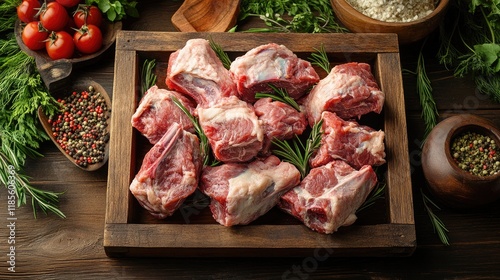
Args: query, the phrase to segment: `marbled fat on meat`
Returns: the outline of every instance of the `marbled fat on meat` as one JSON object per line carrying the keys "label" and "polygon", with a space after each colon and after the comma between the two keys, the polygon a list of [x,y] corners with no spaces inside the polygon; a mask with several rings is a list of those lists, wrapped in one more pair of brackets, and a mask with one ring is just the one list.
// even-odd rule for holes
{"label": "marbled fat on meat", "polygon": [[198,138],[195,135],[183,130],[176,122],[170,128],[145,156],[141,167],[130,186],[130,190],[140,204],[154,216],[161,219],[171,216],[174,212],[183,203],[185,199],[195,191],[198,185],[202,165]]}
{"label": "marbled fat on meat", "polygon": [[302,181],[300,185],[285,193],[281,198],[279,204],[280,208],[303,222],[306,226],[318,232],[329,234],[336,232],[339,227],[353,224],[357,219],[355,212],[362,204],[377,183],[377,177],[371,166],[364,166],[358,171],[351,167],[345,162],[338,160],[321,167],[313,168],[307,176]]}
{"label": "marbled fat on meat", "polygon": [[370,112],[381,113],[385,97],[384,93],[380,90],[371,71],[370,64],[352,62],[335,66],[331,71],[329,75],[320,81],[311,91],[304,101],[305,111],[310,125],[312,126],[321,119],[321,112],[326,111],[335,112],[338,116],[344,119],[358,118],[361,116]]}
{"label": "marbled fat on meat", "polygon": [[285,89],[292,98],[297,99],[304,95],[311,87],[319,81],[319,77],[315,70],[309,62],[299,58],[291,51],[284,46],[273,43],[269,43],[252,49],[242,56],[236,58],[232,63],[230,69],[231,74],[237,86],[238,91],[238,95],[241,99],[251,103],[256,102],[255,93],[260,92],[272,92],[269,84]]}
{"label": "marbled fat on meat", "polygon": [[253,106],[239,99],[235,96],[231,96],[220,100],[209,108],[198,107],[197,112],[199,119],[200,125],[208,139],[215,156],[219,161],[226,162],[246,162],[252,160],[259,152],[262,148],[264,136],[262,126],[255,113]]}
{"label": "marbled fat on meat", "polygon": [[170,91],[165,89],[160,89],[156,86],[152,86],[145,94],[141,100],[137,109],[132,117],[131,124],[135,128],[153,144],[159,141],[161,138],[174,122],[180,124],[183,129],[188,131],[194,134],[194,127],[191,121],[182,110],[173,103],[172,97],[176,97],[192,114],[195,111],[192,103],[182,95],[174,91]]}
{"label": "marbled fat on meat", "polygon": [[214,167],[205,167],[202,173],[201,179],[200,190],[211,198],[210,208],[216,221],[225,226],[242,225],[248,224],[266,213],[277,204],[280,197],[283,193],[298,185],[300,181],[300,173],[292,164],[280,161],[276,156],[270,156],[264,159],[258,159],[248,164],[230,163]]}
{"label": "marbled fat on meat", "polygon": [[339,159],[345,161],[355,168],[358,169],[365,165],[371,165],[378,166],[385,163],[385,157],[384,132],[380,130],[376,131],[371,127],[360,125],[354,121],[345,121],[337,116],[333,113],[326,111],[322,113],[323,124],[322,122],[322,134],[320,147],[310,160],[310,167],[317,167],[329,163],[330,161]]}
{"label": "marbled fat on meat", "polygon": [[192,39],[187,41],[184,47],[170,55],[167,70],[166,83],[169,88],[180,92],[188,96],[201,106],[208,107],[222,98],[236,95],[236,86],[231,77],[229,71],[225,69],[217,55],[211,48],[208,40],[202,39]]}

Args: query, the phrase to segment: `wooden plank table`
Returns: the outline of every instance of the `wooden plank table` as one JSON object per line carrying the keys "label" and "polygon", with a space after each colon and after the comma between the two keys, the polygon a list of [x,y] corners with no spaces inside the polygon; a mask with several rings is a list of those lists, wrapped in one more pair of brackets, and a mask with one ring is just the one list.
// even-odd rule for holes
{"label": "wooden plank table", "polygon": [[[7,191],[1,191],[0,221],[4,223],[0,230],[0,252],[3,257],[0,266],[0,279],[18,277],[22,279],[103,279],[107,278],[154,279],[297,279],[410,278],[498,278],[500,274],[500,203],[495,203],[481,209],[459,211],[446,208],[436,212],[448,228],[451,246],[443,246],[434,232],[423,206],[419,188],[425,185],[418,155],[424,129],[413,75],[403,74],[406,105],[410,160],[414,198],[413,202],[417,240],[417,248],[411,257],[366,257],[354,258],[332,257],[327,249],[317,251],[309,256],[294,258],[272,258],[264,256],[256,258],[156,258],[110,258],[106,256],[103,246],[106,204],[107,167],[92,173],[83,171],[69,163],[51,142],[45,142],[39,150],[45,157],[27,161],[26,171],[35,187],[62,192],[60,208],[67,216],[65,220],[50,214],[46,216],[42,213],[34,220],[30,205],[15,210],[15,239],[16,273],[8,272],[8,255],[10,251],[7,206]],[[500,127],[500,104],[495,104],[476,93],[472,82],[469,78],[457,79],[448,71],[438,64],[430,50],[426,59],[428,69],[441,119],[463,111],[490,118]],[[176,31],[169,19],[181,1],[148,1],[140,5],[141,18],[125,25],[123,29],[157,31]],[[101,83],[111,94],[113,87],[114,59],[112,51],[101,63],[82,69],[80,75],[93,78]],[[420,45],[402,46],[400,50],[402,68],[412,70],[416,69],[416,56]]]}

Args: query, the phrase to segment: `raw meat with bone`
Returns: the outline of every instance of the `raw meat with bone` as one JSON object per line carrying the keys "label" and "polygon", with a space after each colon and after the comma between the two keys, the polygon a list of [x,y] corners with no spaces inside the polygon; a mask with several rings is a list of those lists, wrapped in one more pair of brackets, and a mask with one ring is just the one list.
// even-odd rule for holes
{"label": "raw meat with bone", "polygon": [[376,131],[372,128],[367,126],[363,126],[354,121],[345,121],[337,116],[333,113],[326,111],[322,113],[323,122],[322,127],[321,146],[310,160],[310,167],[317,167],[326,164],[331,161],[337,159],[343,160],[350,164],[354,168],[358,169],[365,165],[373,165],[377,166],[385,163],[384,131]]}
{"label": "raw meat with bone", "polygon": [[307,127],[307,122],[304,113],[298,111],[289,105],[279,101],[274,101],[270,98],[263,98],[258,100],[254,105],[255,111],[262,124],[264,132],[264,140],[261,154],[266,155],[270,153],[270,148],[272,140],[275,139],[284,140],[293,138],[296,135],[301,135]]}
{"label": "raw meat with bone", "polygon": [[226,162],[244,162],[252,160],[259,152],[262,148],[263,140],[264,136],[262,126],[255,113],[253,106],[239,99],[235,96],[221,99],[209,108],[198,107],[197,112],[200,124],[209,141],[215,156],[219,161]]}
{"label": "raw meat with bone", "polygon": [[380,113],[382,109],[385,97],[383,92],[379,88],[371,71],[370,64],[351,62],[335,66],[331,71],[329,75],[320,81],[311,91],[304,101],[305,111],[310,125],[312,126],[321,119],[321,112],[326,111],[335,112],[338,116],[344,119],[349,119],[363,115],[372,112]]}
{"label": "raw meat with bone", "polygon": [[237,86],[238,92],[238,96],[243,100],[251,103],[255,102],[255,93],[260,92],[272,92],[269,83],[279,88],[284,88],[292,98],[297,99],[304,95],[308,89],[319,81],[319,77],[315,70],[308,61],[298,58],[294,53],[284,46],[273,43],[269,43],[252,49],[242,56],[236,58],[232,63],[230,69],[231,74]]}
{"label": "raw meat with bone", "polygon": [[377,182],[377,177],[371,166],[364,166],[358,171],[351,167],[345,162],[338,160],[317,168],[313,168],[307,176],[302,181],[300,185],[285,193],[281,198],[279,203],[279,207],[288,213],[300,220],[308,227],[321,233],[329,234],[337,231],[339,227],[351,225],[357,218],[355,214],[356,210],[360,207],[376,184]]}
{"label": "raw meat with bone", "polygon": [[236,95],[236,86],[231,77],[229,71],[225,69],[217,55],[211,48],[208,40],[202,39],[192,39],[187,41],[184,47],[170,55],[167,70],[166,83],[169,88],[180,92],[190,97],[198,104],[204,107],[208,107],[215,103],[222,98]]}
{"label": "raw meat with bone", "polygon": [[195,135],[183,130],[179,124],[173,123],[169,129],[144,157],[142,165],[139,171],[136,175],[130,186],[130,191],[136,198],[140,204],[154,216],[161,219],[171,216],[178,207],[182,204],[184,200],[196,190],[199,180],[199,175],[201,171],[201,160],[199,144],[199,140]]}
{"label": "raw meat with bone", "polygon": [[176,97],[192,114],[194,110],[193,104],[186,98],[177,92],[158,88],[157,86],[152,86],[145,94],[141,100],[131,120],[132,126],[138,130],[143,135],[153,144],[159,141],[165,133],[174,122],[180,124],[183,129],[188,131],[194,134],[194,127],[190,119],[172,102],[172,97]]}
{"label": "raw meat with bone", "polygon": [[285,192],[298,185],[300,181],[300,173],[292,164],[280,161],[276,156],[270,156],[264,159],[258,159],[248,164],[229,163],[214,167],[205,167],[202,173],[201,179],[200,190],[211,198],[210,208],[216,221],[225,226],[242,225],[248,224],[266,213],[277,204],[280,196]]}

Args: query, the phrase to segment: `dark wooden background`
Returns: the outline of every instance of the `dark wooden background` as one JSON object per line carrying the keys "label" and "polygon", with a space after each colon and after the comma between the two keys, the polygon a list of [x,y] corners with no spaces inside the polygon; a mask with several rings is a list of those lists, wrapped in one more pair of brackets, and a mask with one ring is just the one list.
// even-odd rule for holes
{"label": "dark wooden background", "polygon": [[[404,73],[403,78],[407,113],[409,148],[411,162],[417,241],[417,249],[411,257],[403,258],[325,258],[312,256],[300,258],[244,258],[171,258],[161,259],[151,258],[111,259],[105,255],[102,244],[105,212],[107,167],[92,173],[83,171],[70,164],[51,142],[44,143],[40,150],[44,157],[29,160],[25,170],[34,186],[44,189],[63,192],[59,208],[67,215],[67,219],[61,219],[52,214],[39,213],[38,219],[34,219],[29,204],[16,210],[16,273],[8,272],[8,246],[7,195],[6,190],[0,191],[0,219],[4,224],[0,229],[0,279],[15,277],[23,279],[154,279],[320,279],[399,278],[438,279],[447,278],[470,279],[485,279],[500,278],[500,206],[498,202],[480,209],[461,211],[445,208],[436,212],[449,229],[450,246],[443,246],[437,237],[422,204],[420,188],[425,186],[419,156],[424,127],[413,75]],[[435,61],[433,47],[429,47],[426,54],[426,63],[441,119],[458,113],[467,112],[487,117],[500,126],[500,106],[478,95],[470,78],[458,79]],[[126,23],[124,29],[159,31],[176,31],[170,22],[170,17],[182,1],[157,0],[140,2],[140,19]],[[113,87],[113,51],[100,62],[74,73],[93,78],[111,92]],[[414,71],[416,67],[416,56],[420,47],[420,43],[400,48],[402,68]]]}

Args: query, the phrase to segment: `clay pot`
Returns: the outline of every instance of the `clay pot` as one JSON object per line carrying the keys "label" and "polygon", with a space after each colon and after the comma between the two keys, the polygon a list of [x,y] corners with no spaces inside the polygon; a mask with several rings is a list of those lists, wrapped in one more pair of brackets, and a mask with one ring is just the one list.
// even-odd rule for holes
{"label": "clay pot", "polygon": [[470,208],[480,206],[494,202],[500,198],[500,172],[493,175],[485,176],[477,176],[460,169],[452,157],[450,147],[454,138],[467,131],[474,132],[489,136],[494,139],[497,145],[500,145],[500,132],[491,121],[471,114],[462,114],[448,118],[437,124],[428,136],[423,148],[422,155],[422,165],[425,177],[429,184],[431,193],[446,205],[455,208]]}

